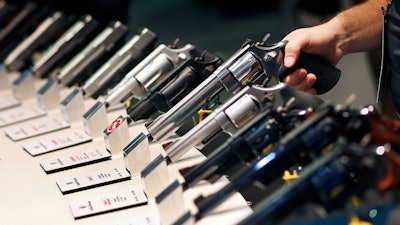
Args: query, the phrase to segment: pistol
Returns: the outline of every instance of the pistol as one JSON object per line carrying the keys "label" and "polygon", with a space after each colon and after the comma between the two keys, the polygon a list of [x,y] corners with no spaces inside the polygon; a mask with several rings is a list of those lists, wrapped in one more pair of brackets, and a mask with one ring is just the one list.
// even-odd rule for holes
{"label": "pistol", "polygon": [[101,95],[107,92],[108,87],[112,87],[118,83],[126,74],[149,54],[154,48],[155,43],[158,38],[156,34],[147,28],[143,28],[137,35],[135,35],[128,41],[105,63],[92,75],[88,79],[82,86],[82,90],[86,98],[87,97],[97,98]]}
{"label": "pistol", "polygon": [[323,101],[314,95],[296,90],[284,83],[280,83],[271,87],[264,87],[256,85],[248,85],[223,104],[217,107],[215,111],[208,116],[185,134],[166,146],[165,151],[168,159],[174,162],[191,149],[195,147],[199,150],[213,139],[218,132],[223,132],[231,136],[250,121],[263,111],[271,111],[280,107],[284,107],[288,104],[291,109],[305,110],[308,108],[317,108],[321,105]]}
{"label": "pistol", "polygon": [[[214,98],[225,89],[232,94],[236,94],[248,84],[264,86],[270,84],[272,79],[279,80],[283,78],[291,72],[283,66],[284,48],[287,42],[283,41],[270,45],[265,44],[266,38],[264,41],[255,43],[249,40],[245,42],[241,49],[234,54],[218,68],[205,80],[166,113],[156,118],[147,128],[149,132],[149,140],[164,141],[178,129],[189,118],[196,112],[206,105]],[[314,64],[302,65],[298,63],[295,67],[308,67],[308,71],[315,71],[317,75],[317,80],[315,88],[323,87],[323,92],[327,90],[326,86],[327,82],[330,89],[336,83],[331,80],[337,80],[340,75],[340,70],[325,62],[318,61],[318,68],[314,70]]]}
{"label": "pistol", "polygon": [[36,29],[38,24],[50,14],[50,9],[47,7],[42,7],[36,3],[32,2],[27,2],[17,14],[13,16],[12,20],[9,21],[4,28],[1,29],[0,34],[0,59],[4,60],[7,55],[26,37],[32,33]]}
{"label": "pistol", "polygon": [[82,50],[64,65],[56,75],[60,83],[68,87],[75,85],[79,85],[83,82],[97,69],[117,51],[123,44],[125,40],[124,40],[128,30],[127,26],[121,23],[120,21],[115,20],[110,22],[106,28],[99,34]]}
{"label": "pistol", "polygon": [[198,57],[192,57],[186,60],[169,73],[165,78],[151,89],[138,101],[126,108],[126,110],[130,120],[135,121],[152,118],[161,113],[165,113],[211,74],[222,62],[221,58],[208,52],[205,52]]}
{"label": "pistol", "polygon": [[32,34],[31,34],[16,46],[7,56],[4,60],[4,64],[7,70],[12,71],[17,71],[30,66],[32,58],[30,58],[34,52],[46,46],[56,40],[59,36],[60,31],[63,33],[72,22],[74,18],[73,16],[66,16],[63,12],[59,11],[55,11],[42,22],[39,25]]}
{"label": "pistol", "polygon": [[38,59],[34,61],[30,69],[33,75],[37,78],[42,78],[49,75],[55,68],[66,63],[69,60],[84,46],[89,42],[94,35],[100,28],[100,23],[90,15],[84,15],[78,20],[66,31],[51,45],[44,51]]}
{"label": "pistol", "polygon": [[347,200],[352,196],[359,196],[372,187],[382,177],[382,173],[378,168],[384,167],[379,155],[376,152],[376,148],[371,146],[367,147],[356,143],[335,143],[334,149],[323,155],[302,170],[300,178],[296,179],[283,189],[277,189],[254,207],[254,212],[238,223],[239,225],[256,224],[277,224],[306,203],[315,203],[321,206],[328,212],[339,209],[343,209]]}
{"label": "pistol", "polygon": [[105,102],[107,107],[125,103],[132,97],[139,99],[143,97],[153,86],[165,78],[166,75],[186,59],[193,57],[200,56],[202,51],[195,46],[190,44],[188,44],[178,49],[175,42],[173,45],[169,46],[161,44],[154,50],[136,66],[125,75],[120,82],[109,91],[105,98]]}
{"label": "pistol", "polygon": [[[338,110],[328,103],[324,103],[307,119],[298,126],[284,135],[271,149],[259,159],[252,162],[250,166],[240,171],[233,176],[230,183],[214,193],[206,197],[200,196],[194,201],[199,209],[198,213],[195,217],[199,219],[204,215],[208,213],[225,200],[235,192],[241,190],[250,183],[257,180],[266,185],[270,184],[280,176],[287,169],[296,164],[308,165],[311,160],[310,155],[318,156],[322,154],[323,150],[329,145],[336,141],[345,131],[347,126],[354,123],[348,122],[354,119],[360,122],[356,112],[347,110]],[[348,118],[346,117],[350,114],[353,115]]]}
{"label": "pistol", "polygon": [[181,169],[180,172],[184,179],[182,186],[184,190],[192,187],[202,180],[206,180],[211,183],[213,183],[222,177],[228,171],[239,164],[249,164],[266,153],[268,149],[284,135],[310,116],[315,109],[300,110],[284,108],[285,109],[277,109],[270,111],[263,111],[256,117],[230,137],[221,145],[212,152],[203,162],[188,168]]}

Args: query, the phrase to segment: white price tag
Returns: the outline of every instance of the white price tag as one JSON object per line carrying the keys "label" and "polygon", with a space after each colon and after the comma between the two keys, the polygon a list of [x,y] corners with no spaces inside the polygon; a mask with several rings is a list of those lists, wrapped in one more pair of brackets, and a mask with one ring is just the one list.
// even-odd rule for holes
{"label": "white price tag", "polygon": [[108,212],[126,208],[131,207],[142,205],[147,203],[147,198],[141,188],[137,188],[135,189],[127,190],[96,197],[71,203],[70,208],[75,219],[86,217]]}
{"label": "white price tag", "polygon": [[44,138],[38,141],[35,141],[22,144],[22,147],[32,155],[34,156],[45,153],[65,148],[77,145],[83,143],[91,141],[92,137],[82,130],[72,130],[58,134],[55,136]]}
{"label": "white price tag", "polygon": [[70,126],[68,122],[61,118],[53,117],[46,117],[41,119],[27,122],[9,127],[5,130],[5,134],[9,137],[14,141],[17,141],[28,138],[63,129],[67,128]]}
{"label": "white price tag", "polygon": [[78,191],[83,190],[90,188],[117,182],[124,180],[130,179],[131,175],[124,166],[119,168],[115,167],[110,168],[104,169],[100,171],[96,171],[90,172],[86,174],[81,174],[69,177],[57,179],[56,182],[62,193],[65,194]]}
{"label": "white price tag", "polygon": [[37,105],[29,105],[31,106],[26,106],[13,108],[5,110],[0,112],[0,127],[6,126],[12,124],[31,119],[46,115],[46,112]]}
{"label": "white price tag", "polygon": [[4,110],[12,107],[20,105],[21,103],[20,99],[19,99],[13,95],[6,95],[8,96],[4,96],[0,97],[0,110]]}
{"label": "white price tag", "polygon": [[43,160],[40,163],[41,167],[45,170],[46,173],[50,173],[68,169],[86,165],[92,163],[99,162],[111,158],[111,153],[105,149],[97,149],[85,150],[73,153],[68,152],[67,154],[61,156]]}

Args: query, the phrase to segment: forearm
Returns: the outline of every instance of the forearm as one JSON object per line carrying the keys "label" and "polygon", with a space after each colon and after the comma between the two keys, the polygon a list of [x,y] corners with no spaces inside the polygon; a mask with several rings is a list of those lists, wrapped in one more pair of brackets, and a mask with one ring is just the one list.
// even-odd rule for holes
{"label": "forearm", "polygon": [[374,49],[380,46],[383,21],[382,7],[386,7],[387,0],[369,0],[343,11],[326,23],[325,25],[330,26],[333,30],[337,30],[339,31],[335,37],[337,48],[341,50],[344,54]]}

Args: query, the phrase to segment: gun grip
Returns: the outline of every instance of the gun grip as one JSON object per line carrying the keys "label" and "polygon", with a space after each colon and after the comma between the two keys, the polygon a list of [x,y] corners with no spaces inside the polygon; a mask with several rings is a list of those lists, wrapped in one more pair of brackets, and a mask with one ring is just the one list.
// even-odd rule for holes
{"label": "gun grip", "polygon": [[341,72],[339,69],[325,61],[322,57],[315,55],[303,52],[301,52],[300,56],[295,66],[291,68],[287,68],[282,63],[279,73],[279,78],[281,81],[287,76],[292,73],[299,68],[305,68],[308,73],[312,73],[316,75],[317,79],[313,86],[316,90],[318,95],[326,93],[334,87],[340,78]]}

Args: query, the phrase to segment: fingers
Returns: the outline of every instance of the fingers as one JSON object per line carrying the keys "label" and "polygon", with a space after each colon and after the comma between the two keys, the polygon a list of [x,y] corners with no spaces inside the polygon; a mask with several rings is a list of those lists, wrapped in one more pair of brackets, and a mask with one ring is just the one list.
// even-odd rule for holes
{"label": "fingers", "polygon": [[301,68],[296,70],[291,74],[284,79],[284,82],[287,83],[292,86],[296,89],[307,92],[312,94],[316,94],[317,93],[315,89],[313,88],[312,87],[316,81],[316,76],[313,74],[309,73],[308,74],[306,70]]}
{"label": "fingers", "polygon": [[301,33],[302,29],[298,29],[290,33],[282,39],[288,41],[285,47],[285,52],[284,63],[285,67],[292,68],[298,60],[301,50],[305,47],[306,39],[303,38],[304,34],[305,33]]}
{"label": "fingers", "polygon": [[285,47],[284,67],[290,68],[294,66],[297,61],[300,54],[300,50],[296,49],[293,48],[288,45]]}

